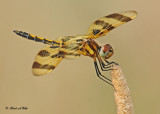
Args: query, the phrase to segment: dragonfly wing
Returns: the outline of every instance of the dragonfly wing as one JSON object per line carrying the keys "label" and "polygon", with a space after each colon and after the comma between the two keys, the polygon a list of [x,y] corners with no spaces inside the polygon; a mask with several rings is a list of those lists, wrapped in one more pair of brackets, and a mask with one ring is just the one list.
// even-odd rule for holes
{"label": "dragonfly wing", "polygon": [[88,31],[87,34],[88,35],[91,37],[88,37],[94,39],[104,35],[108,33],[108,32],[112,30],[118,26],[132,20],[133,19],[137,16],[137,12],[135,11],[126,11],[124,12],[118,13],[114,13],[107,16],[101,18],[92,23],[91,26],[90,26]]}
{"label": "dragonfly wing", "polygon": [[35,60],[32,67],[32,71],[35,76],[39,76],[44,75],[50,72],[60,63],[63,58],[59,53],[59,46],[45,46],[44,48],[40,50],[38,54],[36,55]]}
{"label": "dragonfly wing", "polygon": [[39,76],[44,75],[50,72],[60,63],[63,58],[67,58],[72,59],[79,57],[80,55],[78,50],[79,50],[81,42],[84,41],[81,39],[85,36],[69,36],[67,37],[59,37],[59,38],[55,40],[62,43],[58,44],[60,45],[56,44],[51,46],[46,46],[41,50],[39,52],[36,56],[35,60],[32,67],[32,71],[34,75]]}

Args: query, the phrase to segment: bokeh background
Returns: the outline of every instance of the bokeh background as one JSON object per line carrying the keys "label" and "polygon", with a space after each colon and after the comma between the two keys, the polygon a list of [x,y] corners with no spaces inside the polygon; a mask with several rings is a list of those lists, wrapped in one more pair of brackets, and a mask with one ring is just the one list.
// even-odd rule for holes
{"label": "bokeh background", "polygon": [[[0,114],[82,114],[116,114],[116,107],[113,95],[113,88],[99,79],[96,75],[92,58],[81,56],[80,58],[72,60],[63,60],[54,71],[45,76],[39,77],[32,76],[31,67],[34,60],[35,56],[40,49],[44,47],[44,44],[38,43],[24,39],[14,34],[12,31],[16,29],[24,31],[39,36],[51,39],[55,39],[61,36],[76,35],[85,34],[90,24],[98,18],[112,13],[130,10],[136,10],[138,13],[138,17],[134,20],[119,27],[110,32],[107,36],[102,37],[96,40],[100,43],[107,43],[111,44],[115,52],[113,57],[108,61],[115,61],[120,64],[127,79],[128,84],[130,88],[136,114],[160,114],[160,66],[160,36],[159,34],[160,16],[159,0],[100,0],[96,1],[92,0],[44,0],[0,0],[0,29],[1,33],[0,48]],[[6,110],[6,107],[27,107],[27,110]],[[110,72],[103,72],[104,75],[110,76]]]}

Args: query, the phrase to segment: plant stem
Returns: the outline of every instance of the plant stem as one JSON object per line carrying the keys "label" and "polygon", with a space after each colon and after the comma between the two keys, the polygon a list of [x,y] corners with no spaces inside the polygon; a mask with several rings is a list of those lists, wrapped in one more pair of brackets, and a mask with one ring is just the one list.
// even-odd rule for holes
{"label": "plant stem", "polygon": [[126,81],[126,78],[125,78],[121,68],[117,65],[113,65],[113,69],[116,69],[111,71],[112,81],[113,84],[115,89],[114,93],[114,97],[117,105],[117,114],[133,114],[134,109],[133,106],[130,94],[130,91]]}

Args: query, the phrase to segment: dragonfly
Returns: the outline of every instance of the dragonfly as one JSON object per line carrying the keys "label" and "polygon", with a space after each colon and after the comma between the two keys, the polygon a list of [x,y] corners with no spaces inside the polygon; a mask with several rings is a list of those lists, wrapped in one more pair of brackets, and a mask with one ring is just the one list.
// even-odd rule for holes
{"label": "dragonfly", "polygon": [[16,30],[12,31],[14,32],[18,35],[24,38],[38,42],[41,42],[47,45],[39,51],[35,58],[32,68],[33,75],[37,76],[41,76],[46,74],[50,72],[55,69],[60,62],[64,59],[72,59],[80,57],[80,55],[88,56],[92,58],[93,59],[96,72],[97,75],[100,79],[113,86],[112,81],[101,73],[101,71],[106,71],[113,70],[110,66],[117,63],[113,62],[109,62],[108,59],[112,56],[114,52],[112,46],[109,44],[98,44],[94,39],[98,38],[105,35],[112,30],[120,25],[121,25],[132,20],[137,16],[137,12],[135,11],[123,11],[125,12],[115,13],[111,14],[100,18],[93,22],[90,26],[87,33],[84,35],[68,36],[60,37],[55,40],[52,40],[37,36],[21,31]]}

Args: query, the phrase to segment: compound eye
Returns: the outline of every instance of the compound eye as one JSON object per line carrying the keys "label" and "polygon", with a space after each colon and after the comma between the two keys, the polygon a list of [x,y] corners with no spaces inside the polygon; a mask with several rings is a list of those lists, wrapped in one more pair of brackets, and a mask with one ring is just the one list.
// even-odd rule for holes
{"label": "compound eye", "polygon": [[110,58],[113,54],[113,50],[111,46],[112,45],[107,44],[105,46],[104,44],[101,48],[99,53],[101,57],[106,59]]}

